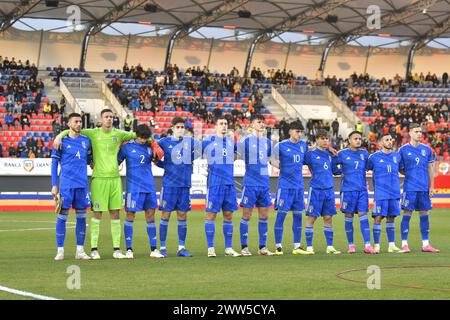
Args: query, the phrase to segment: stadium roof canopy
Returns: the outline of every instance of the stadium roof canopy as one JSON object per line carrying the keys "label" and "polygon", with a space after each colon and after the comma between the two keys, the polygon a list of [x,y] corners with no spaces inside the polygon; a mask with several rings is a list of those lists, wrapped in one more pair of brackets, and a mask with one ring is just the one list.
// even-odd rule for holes
{"label": "stadium roof canopy", "polygon": [[[423,45],[433,39],[445,41],[445,47],[450,46],[450,42],[446,38],[450,38],[450,0],[333,0],[329,1],[311,0],[227,0],[223,1],[211,0],[82,0],[60,1],[18,0],[0,0],[0,32],[12,26],[26,30],[46,30],[58,32],[70,31],[65,22],[72,17],[74,5],[78,6],[80,14],[80,23],[77,30],[84,29],[115,34],[161,35],[176,32],[197,37],[233,39],[258,38],[260,41],[301,42],[306,34],[308,41],[322,39],[326,42],[333,39],[338,43],[358,43],[358,39],[370,36],[389,38],[391,42],[395,39],[410,43],[418,41]],[[380,9],[380,28],[368,27],[368,23],[375,21],[369,18]],[[249,17],[242,17],[247,12],[251,13]]]}

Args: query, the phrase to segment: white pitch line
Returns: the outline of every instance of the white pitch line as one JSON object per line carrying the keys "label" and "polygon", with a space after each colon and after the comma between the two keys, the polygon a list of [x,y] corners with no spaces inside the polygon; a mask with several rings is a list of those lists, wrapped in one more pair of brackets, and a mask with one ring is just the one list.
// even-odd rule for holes
{"label": "white pitch line", "polygon": [[40,300],[61,300],[59,299],[47,296],[36,294],[29,292],[18,290],[6,287],[0,285],[0,291],[2,291],[22,296],[29,297]]}
{"label": "white pitch line", "polygon": [[[32,228],[28,229],[14,229],[0,230],[0,232],[17,232],[30,231],[34,231],[51,230],[55,230],[55,228]],[[69,229],[73,229],[76,227],[74,226],[70,226],[66,228]]]}
{"label": "white pitch line", "polygon": [[[51,230],[55,230],[54,226],[51,228],[37,228],[17,229],[12,229],[0,230],[0,232],[14,232],[33,231]],[[25,223],[55,223],[55,221],[42,221],[22,220],[0,220],[0,222],[9,222],[18,223],[16,222]],[[76,227],[74,226],[68,226],[67,229],[73,229]],[[67,224],[77,225],[73,222],[67,222]]]}

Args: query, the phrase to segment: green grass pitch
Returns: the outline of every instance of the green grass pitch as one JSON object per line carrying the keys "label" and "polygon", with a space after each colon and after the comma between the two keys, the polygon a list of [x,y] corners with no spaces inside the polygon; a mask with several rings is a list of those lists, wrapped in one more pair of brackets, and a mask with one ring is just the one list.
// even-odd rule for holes
{"label": "green grass pitch", "polygon": [[[409,244],[413,252],[409,254],[388,254],[384,221],[382,235],[382,253],[371,257],[362,253],[362,241],[357,217],[355,221],[355,242],[358,254],[350,255],[345,253],[347,248],[342,213],[335,216],[335,247],[344,252],[340,255],[331,256],[325,254],[325,242],[320,219],[316,224],[314,240],[316,256],[295,256],[291,254],[292,244],[291,217],[286,218],[284,240],[284,256],[264,257],[259,256],[232,258],[223,256],[222,215],[218,216],[216,224],[216,246],[217,258],[207,258],[206,241],[204,231],[204,213],[200,211],[191,212],[188,219],[187,248],[194,254],[193,258],[176,258],[177,242],[177,225],[174,215],[170,221],[167,246],[169,257],[162,260],[148,259],[149,249],[143,214],[138,214],[135,229],[134,249],[136,258],[132,260],[113,260],[109,218],[105,215],[102,221],[99,248],[103,260],[95,261],[77,261],[73,258],[75,249],[74,214],[70,214],[66,244],[66,260],[55,262],[55,214],[46,212],[0,212],[0,255],[1,259],[0,286],[62,299],[318,299],[450,299],[450,244],[449,239],[450,209],[434,209],[431,218],[431,243],[442,250],[439,254],[420,253],[421,244],[418,217],[415,213],[411,223]],[[368,277],[367,268],[370,264],[381,267],[381,290],[368,290],[366,282]],[[67,268],[72,265],[80,266],[81,273],[81,289],[69,290],[66,285],[68,277]],[[256,254],[258,241],[257,218],[255,212],[250,227],[249,243],[251,251]],[[239,223],[241,212],[236,212],[234,222],[234,249],[239,249]],[[275,219],[275,212],[270,212],[268,246],[274,250],[273,226]],[[0,291],[0,299],[29,299],[16,295]],[[397,245],[400,245],[399,217],[396,231]],[[86,250],[89,249],[89,226],[87,232]]]}

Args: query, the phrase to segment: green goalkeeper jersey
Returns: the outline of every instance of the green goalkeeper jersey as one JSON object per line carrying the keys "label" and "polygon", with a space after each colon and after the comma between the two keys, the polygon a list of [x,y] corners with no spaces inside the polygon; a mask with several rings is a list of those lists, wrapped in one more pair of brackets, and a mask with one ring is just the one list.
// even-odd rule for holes
{"label": "green goalkeeper jersey", "polygon": [[[136,138],[136,134],[131,132],[124,131],[113,128],[110,132],[106,132],[101,128],[96,128],[94,129],[85,129],[81,130],[81,134],[84,135],[90,139],[92,145],[94,168],[92,177],[112,178],[120,176],[118,168],[118,153],[123,142],[131,140]],[[69,133],[69,129],[62,132],[63,137]]]}

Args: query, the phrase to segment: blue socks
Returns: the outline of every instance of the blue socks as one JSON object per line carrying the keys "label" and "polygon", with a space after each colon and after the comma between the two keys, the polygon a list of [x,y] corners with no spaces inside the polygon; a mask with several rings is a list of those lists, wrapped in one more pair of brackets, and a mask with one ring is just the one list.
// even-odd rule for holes
{"label": "blue socks", "polygon": [[275,238],[275,242],[277,245],[281,245],[283,236],[284,223],[287,213],[286,211],[278,211],[276,218],[274,229]]}
{"label": "blue socks", "polygon": [[390,243],[394,243],[395,241],[395,224],[392,220],[392,222],[386,222],[386,231],[389,244]]}
{"label": "blue socks", "polygon": [[206,220],[205,223],[205,230],[208,247],[209,248],[213,248],[214,246],[215,225],[215,221],[213,220]]}
{"label": "blue socks", "polygon": [[76,231],[76,236],[77,246],[84,246],[86,231],[86,212],[79,212],[81,213],[76,213],[76,228],[75,233]]}
{"label": "blue socks", "polygon": [[68,216],[67,214],[58,214],[56,225],[56,239],[57,247],[59,248],[63,248],[64,246],[64,242],[66,234],[66,223]]}
{"label": "blue socks", "polygon": [[411,215],[407,214],[404,214],[401,223],[401,233],[402,241],[407,241],[409,232],[409,227],[410,223]]}
{"label": "blue socks", "polygon": [[333,235],[334,231],[332,227],[325,227],[324,225],[324,229],[323,229],[326,240],[327,246],[333,246]]}
{"label": "blue socks", "polygon": [[429,227],[430,229],[429,220],[429,214],[420,214],[420,229],[423,241],[428,241],[429,239]]}
{"label": "blue socks", "polygon": [[156,226],[155,222],[147,222],[146,224],[147,232],[150,244],[151,250],[152,251],[156,249],[157,247],[157,241],[156,230]]}
{"label": "blue socks", "polygon": [[161,248],[165,248],[166,247],[165,243],[166,241],[168,228],[168,224],[169,220],[163,219],[161,219],[160,222],[160,229],[159,227],[160,235],[160,246]]}
{"label": "blue socks", "polygon": [[240,226],[240,239],[242,248],[244,248],[248,246],[248,238],[249,220],[242,218],[241,217]]}
{"label": "blue socks", "polygon": [[345,216],[345,230],[349,246],[354,244],[354,233],[353,220],[354,220],[353,216],[351,217]]}
{"label": "blue socks", "polygon": [[126,249],[132,249],[133,231],[133,221],[125,220],[124,223],[124,233],[126,245]]}
{"label": "blue socks", "polygon": [[225,240],[225,248],[232,248],[233,227],[233,222],[231,221],[224,221],[223,224],[223,232]]}
{"label": "blue socks", "polygon": [[185,220],[178,220],[178,232],[179,242],[179,246],[184,246],[187,232],[187,221]]}
{"label": "blue socks", "polygon": [[360,219],[360,227],[364,242],[366,246],[370,245],[370,227],[368,217],[367,215],[361,215],[359,219]]}
{"label": "blue socks", "polygon": [[314,231],[313,227],[305,227],[305,234],[307,247],[312,247],[312,246]]}
{"label": "blue socks", "polygon": [[381,224],[374,224],[373,226],[373,230],[374,244],[380,244],[380,240],[382,227]]}
{"label": "blue socks", "polygon": [[293,233],[294,245],[295,247],[300,246],[301,241],[302,229],[302,215],[300,211],[293,211],[293,220],[292,229]]}
{"label": "blue socks", "polygon": [[262,219],[263,218],[259,218],[258,222],[259,240],[259,247],[260,249],[266,247],[267,238],[268,226],[268,218]]}

